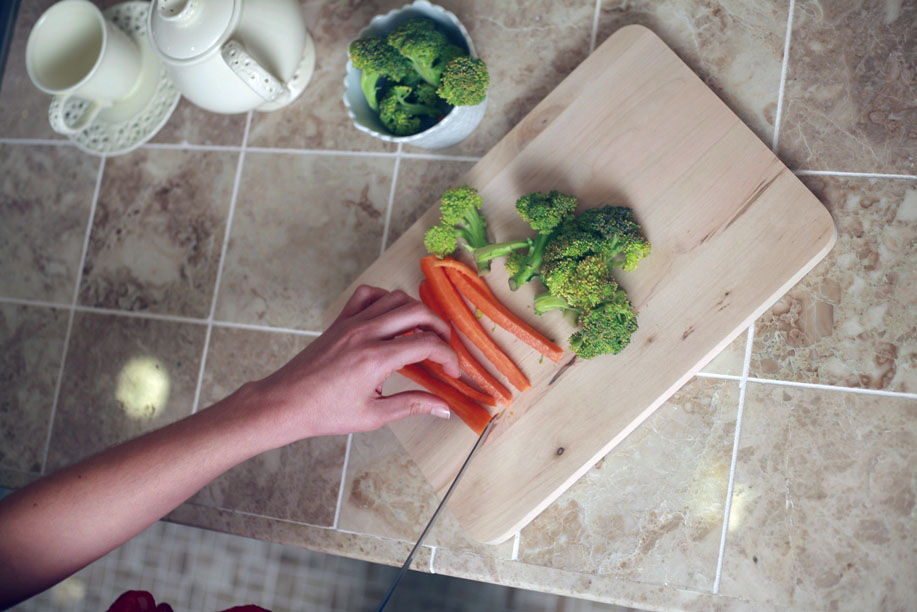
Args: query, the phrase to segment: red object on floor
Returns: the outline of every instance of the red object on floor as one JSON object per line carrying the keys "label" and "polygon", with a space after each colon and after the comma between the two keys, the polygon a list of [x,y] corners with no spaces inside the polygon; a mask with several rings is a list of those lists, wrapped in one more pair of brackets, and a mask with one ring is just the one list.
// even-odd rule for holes
{"label": "red object on floor", "polygon": [[[155,600],[149,592],[133,590],[123,593],[112,605],[107,612],[174,612],[172,607],[166,603],[161,603],[156,606]],[[271,611],[256,605],[251,604],[233,607],[222,612],[271,612]]]}

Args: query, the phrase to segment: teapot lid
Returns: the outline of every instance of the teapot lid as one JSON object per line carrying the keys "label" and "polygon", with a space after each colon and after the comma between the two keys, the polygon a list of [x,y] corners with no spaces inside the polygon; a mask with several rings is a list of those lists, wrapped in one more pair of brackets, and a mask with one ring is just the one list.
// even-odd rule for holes
{"label": "teapot lid", "polygon": [[153,47],[166,57],[177,60],[187,60],[200,55],[219,43],[231,25],[238,1],[216,0],[154,0],[150,13],[149,31]]}

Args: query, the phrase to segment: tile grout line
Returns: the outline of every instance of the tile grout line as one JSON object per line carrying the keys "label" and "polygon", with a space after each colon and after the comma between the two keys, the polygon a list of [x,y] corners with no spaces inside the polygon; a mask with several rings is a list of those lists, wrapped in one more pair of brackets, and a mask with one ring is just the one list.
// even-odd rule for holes
{"label": "tile grout line", "polygon": [[889,391],[881,389],[868,389],[853,387],[848,387],[836,386],[819,383],[812,383],[752,377],[748,377],[746,381],[761,384],[767,384],[779,386],[795,387],[856,394],[865,395],[873,395],[896,398],[907,399],[917,399],[917,393],[913,393],[897,391]]}
{"label": "tile grout line", "polygon": [[383,224],[383,233],[380,248],[380,256],[385,252],[389,235],[391,217],[397,185],[398,175],[400,170],[400,166],[402,150],[402,143],[398,143],[396,151],[395,161],[391,186]]}
{"label": "tile grout line", "polygon": [[247,144],[251,125],[253,111],[248,111],[246,118],[241,148],[238,154],[237,166],[229,206],[217,270],[213,288],[213,294],[210,311],[206,323],[206,329],[201,359],[192,406],[191,414],[195,414],[198,410],[202,385],[213,327],[213,323],[224,265],[230,237],[231,228],[237,201]]}
{"label": "tile grout line", "polygon": [[295,335],[314,337],[320,336],[322,332],[318,331],[281,327],[274,327],[266,325],[252,324],[218,320],[214,320],[213,325],[218,327],[275,333],[285,333]]}
{"label": "tile grout line", "polygon": [[511,560],[516,561],[518,560],[518,557],[521,539],[521,531],[519,531],[514,534],[513,550],[512,548]]}
{"label": "tile grout line", "polygon": [[917,180],[917,175],[886,173],[855,172],[849,171],[804,170],[799,170],[794,172],[797,176],[834,176],[847,177],[870,178],[900,179],[909,180]]}
{"label": "tile grout line", "polygon": [[436,546],[432,545],[428,547],[431,549],[431,554],[429,562],[429,574],[436,574],[434,563],[435,558],[437,550]]}
{"label": "tile grout line", "polygon": [[794,11],[795,9],[795,0],[790,0],[789,5],[785,39],[778,92],[778,97],[774,123],[774,131],[771,148],[776,154],[779,138],[780,125],[782,118],[782,112],[784,103],[786,79],[788,68]]}
{"label": "tile grout line", "polygon": [[346,482],[346,475],[349,463],[352,445],[353,433],[349,433],[347,437],[345,452],[341,473],[341,479],[337,498],[336,502],[335,511],[331,528],[338,530],[340,514],[342,506]]}
{"label": "tile grout line", "polygon": [[734,437],[726,496],[723,514],[722,528],[713,588],[713,594],[718,595],[720,586],[729,524],[740,440],[742,420],[743,418],[748,376],[752,351],[755,328],[754,323],[748,328],[742,374],[739,384],[739,394]]}
{"label": "tile grout line", "polygon": [[107,159],[103,157],[100,160],[90,206],[90,210],[84,235],[79,264],[76,275],[74,288],[69,309],[68,318],[62,350],[60,366],[57,377],[42,458],[40,474],[44,475],[47,468],[47,463],[55,418],[59,403],[65,365],[71,337],[81,282],[89,245],[90,237],[99,198],[102,180]]}
{"label": "tile grout line", "polygon": [[593,53],[596,47],[598,28],[600,17],[602,0],[596,0],[593,18],[589,48],[589,56]]}

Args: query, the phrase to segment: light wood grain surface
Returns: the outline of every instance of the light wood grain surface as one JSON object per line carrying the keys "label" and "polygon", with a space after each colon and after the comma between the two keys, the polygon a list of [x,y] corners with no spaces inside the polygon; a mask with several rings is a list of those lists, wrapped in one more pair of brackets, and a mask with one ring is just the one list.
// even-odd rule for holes
{"label": "light wood grain surface", "polygon": [[[835,241],[835,227],[826,209],[778,159],[657,36],[642,26],[626,26],[609,38],[463,177],[481,193],[492,239],[502,241],[531,233],[514,211],[515,200],[526,192],[556,189],[577,195],[583,208],[612,204],[633,207],[654,248],[636,271],[616,275],[639,312],[639,329],[623,353],[584,361],[567,356],[556,365],[497,328],[493,334],[533,382],[533,389],[518,395],[467,470],[448,505],[473,539],[493,543],[503,541],[523,527],[634,429],[825,256]],[[390,427],[438,493],[443,494],[477,437],[459,421],[414,416]],[[358,279],[325,314],[331,320],[357,284],[368,283],[417,295],[424,231],[437,221],[436,201],[431,208]],[[531,298],[543,289],[537,281],[513,293],[499,261],[486,279],[498,296],[517,313],[564,346],[572,328],[558,312],[535,316]],[[394,376],[385,392],[411,386]]]}

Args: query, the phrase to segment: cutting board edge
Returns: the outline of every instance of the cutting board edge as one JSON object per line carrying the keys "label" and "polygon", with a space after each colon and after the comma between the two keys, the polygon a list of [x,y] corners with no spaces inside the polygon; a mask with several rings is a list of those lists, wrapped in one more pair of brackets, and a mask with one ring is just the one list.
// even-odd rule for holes
{"label": "cutting board edge", "polygon": [[656,400],[587,462],[567,479],[551,494],[519,520],[494,534],[477,530],[475,525],[467,525],[459,514],[454,515],[470,539],[489,545],[501,544],[520,532],[597,463],[625,439],[663,404],[696,375],[723,350],[765,313],[823,259],[830,252],[837,240],[837,229],[830,212],[818,201],[824,212],[824,220],[829,224],[832,231],[827,235],[824,243],[814,256],[792,276],[767,300],[758,307],[691,369]]}

